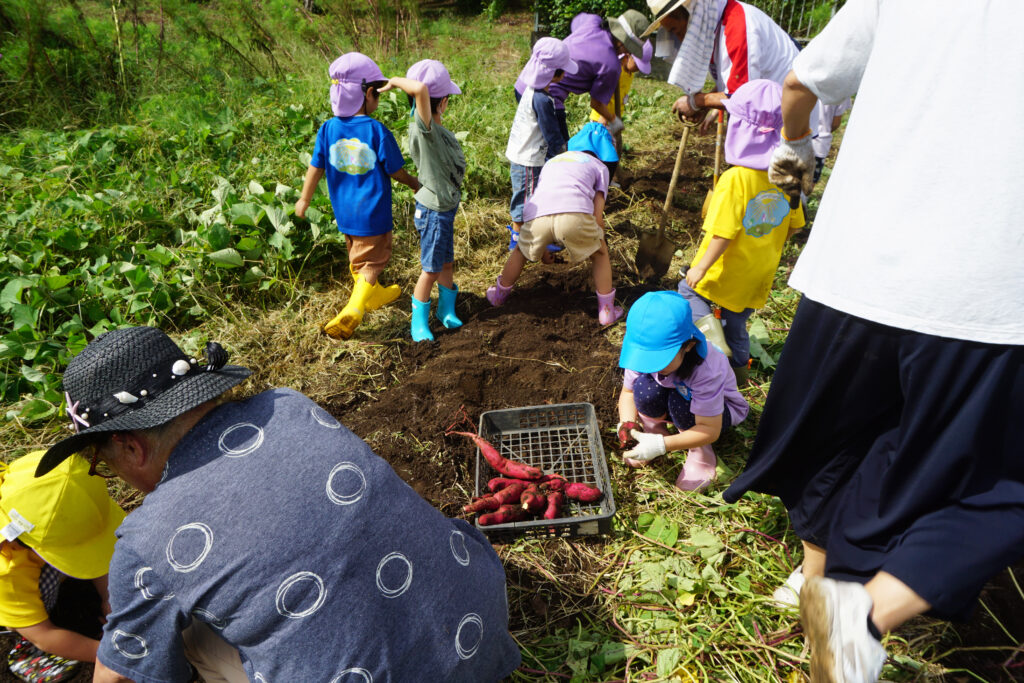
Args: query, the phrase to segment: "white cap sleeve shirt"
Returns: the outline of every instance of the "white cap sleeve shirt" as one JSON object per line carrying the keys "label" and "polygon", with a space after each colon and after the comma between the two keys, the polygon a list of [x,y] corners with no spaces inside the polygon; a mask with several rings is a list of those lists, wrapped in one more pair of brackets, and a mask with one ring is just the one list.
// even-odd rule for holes
{"label": "white cap sleeve shirt", "polygon": [[1014,0],[968,3],[940,0],[924,4],[913,0],[850,0],[792,64],[795,74],[825,103],[835,103],[857,92],[857,101],[807,245],[789,283],[813,300],[843,312],[889,326],[937,336],[997,344],[1024,344],[1024,222],[1021,218],[1024,196],[1024,45],[1019,29],[1024,23],[1024,3]]}

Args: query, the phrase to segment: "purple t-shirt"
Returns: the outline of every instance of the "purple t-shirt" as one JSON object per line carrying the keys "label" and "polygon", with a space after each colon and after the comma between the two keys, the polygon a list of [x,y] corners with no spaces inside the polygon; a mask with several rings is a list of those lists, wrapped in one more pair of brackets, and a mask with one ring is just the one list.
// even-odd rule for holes
{"label": "purple t-shirt", "polygon": [[[571,33],[563,40],[571,57],[578,64],[577,74],[565,74],[562,80],[549,86],[548,90],[554,101],[556,109],[563,109],[566,96],[570,93],[580,94],[588,92],[596,99],[602,102],[610,102],[618,85],[621,69],[621,63],[612,44],[611,34],[601,27],[602,18],[596,14],[580,13],[570,22]],[[521,94],[525,91],[526,83],[518,78],[515,87],[517,92]]]}
{"label": "purple t-shirt", "polygon": [[[648,373],[659,384],[667,388],[674,388],[684,395],[690,394],[690,412],[696,416],[709,417],[720,415],[728,408],[733,426],[747,417],[749,406],[738,390],[734,373],[725,355],[709,344],[706,358],[693,371],[689,377],[683,378],[674,373],[663,375],[659,373]],[[623,387],[631,391],[636,380],[642,373],[625,369]]]}
{"label": "purple t-shirt", "polygon": [[608,169],[603,162],[585,153],[576,151],[569,151],[558,155],[547,161],[543,167],[534,193],[527,199],[523,211],[523,222],[542,216],[565,213],[580,213],[593,214],[594,209],[593,202],[596,193],[601,192],[607,196],[609,177]]}

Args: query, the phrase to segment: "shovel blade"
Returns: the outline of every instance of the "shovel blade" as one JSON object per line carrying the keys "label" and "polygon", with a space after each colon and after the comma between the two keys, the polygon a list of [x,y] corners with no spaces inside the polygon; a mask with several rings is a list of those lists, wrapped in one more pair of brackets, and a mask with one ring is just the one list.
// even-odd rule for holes
{"label": "shovel blade", "polygon": [[637,271],[641,278],[649,282],[660,280],[668,271],[676,248],[674,244],[663,236],[656,233],[645,233],[640,235],[638,249],[635,261]]}

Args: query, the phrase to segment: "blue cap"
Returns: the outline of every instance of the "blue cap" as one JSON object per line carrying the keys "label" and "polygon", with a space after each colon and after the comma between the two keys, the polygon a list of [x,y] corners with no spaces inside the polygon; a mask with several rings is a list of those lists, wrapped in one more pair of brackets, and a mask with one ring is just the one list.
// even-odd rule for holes
{"label": "blue cap", "polygon": [[619,158],[612,136],[605,126],[595,121],[590,121],[580,131],[568,140],[568,151],[588,151],[593,153],[603,162],[617,162]]}
{"label": "blue cap", "polygon": [[658,372],[668,366],[684,344],[692,339],[696,341],[696,351],[701,358],[707,357],[707,340],[694,324],[689,303],[681,294],[671,291],[648,292],[639,298],[629,310],[619,363],[620,367],[642,373]]}

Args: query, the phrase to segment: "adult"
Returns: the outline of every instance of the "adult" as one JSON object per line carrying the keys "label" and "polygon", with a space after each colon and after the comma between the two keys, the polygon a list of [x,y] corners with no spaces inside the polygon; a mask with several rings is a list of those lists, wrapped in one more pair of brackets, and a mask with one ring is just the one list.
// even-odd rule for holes
{"label": "adult", "polygon": [[290,389],[273,389],[241,401],[226,402],[221,395],[250,375],[245,368],[226,365],[227,355],[218,345],[208,343],[206,364],[187,357],[162,331],[140,326],[101,334],[70,362],[63,379],[75,434],[51,447],[39,465],[40,474],[79,450],[147,495],[120,527],[109,574],[110,611],[98,652],[95,681],[188,681],[191,661],[207,681],[382,681],[386,680],[495,681],[510,673],[521,661],[508,631],[504,571],[485,537],[463,520],[447,519],[417,495],[369,447],[310,399]]}
{"label": "adult", "polygon": [[[646,18],[638,14],[641,23],[636,23],[636,17],[626,15],[606,21],[596,14],[579,13],[570,22],[570,33],[563,41],[569,52],[569,56],[578,66],[576,73],[566,73],[560,81],[551,84],[548,90],[555,103],[555,112],[565,140],[569,138],[564,102],[568,94],[590,93],[590,107],[606,120],[610,122],[607,126],[613,135],[623,130],[624,124],[615,111],[612,102],[621,74],[620,55],[626,52],[642,58],[644,46],[635,33],[646,28]],[[520,77],[515,84],[517,101],[528,86]]]}
{"label": "adult", "polygon": [[[751,80],[766,79],[782,84],[799,49],[794,40],[766,14],[756,7],[737,0],[647,0],[653,19],[646,33],[659,29],[655,54],[673,62],[668,81],[686,93],[673,103],[672,111],[681,118],[697,120],[704,116],[703,131],[717,118],[717,110],[724,110],[723,101],[740,86]],[[709,71],[715,82],[715,91],[703,92]]]}
{"label": "adult", "polygon": [[[811,187],[814,164],[809,114],[817,99],[830,104],[858,92],[838,161],[824,194],[814,229],[789,282],[803,294],[770,391],[747,469],[723,495],[731,503],[750,490],[779,495],[804,546],[801,616],[812,651],[812,680],[875,681],[886,658],[878,637],[920,612],[953,619],[967,617],[984,583],[1024,553],[1024,460],[1021,455],[1024,407],[1024,244],[1019,223],[1020,187],[1024,186],[1024,133],[1016,121],[1024,101],[1024,44],[1017,35],[1024,9],[1014,0],[965,5],[949,0],[937,0],[923,14],[914,0],[850,0],[793,63],[783,94],[784,141],[772,156],[771,180],[792,196]],[[980,92],[1001,92],[985,130],[966,136],[952,113],[961,107],[963,93],[944,85],[969,82]],[[911,104],[928,99],[924,110]]]}

